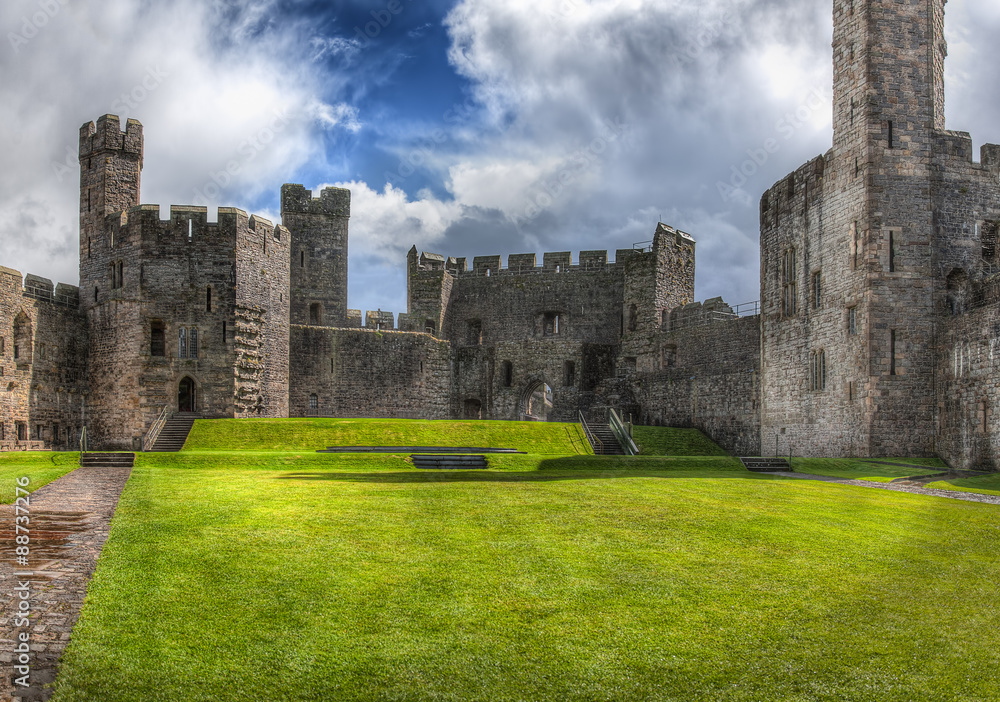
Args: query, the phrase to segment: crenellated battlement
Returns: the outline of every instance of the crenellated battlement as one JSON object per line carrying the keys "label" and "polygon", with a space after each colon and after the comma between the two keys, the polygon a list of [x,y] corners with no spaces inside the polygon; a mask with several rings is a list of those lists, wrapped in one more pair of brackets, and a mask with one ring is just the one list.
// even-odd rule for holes
{"label": "crenellated battlement", "polygon": [[106,220],[110,241],[114,241],[116,247],[132,242],[153,243],[161,244],[166,241],[176,241],[179,245],[201,241],[229,242],[243,226],[250,232],[266,234],[273,241],[288,244],[291,236],[286,228],[258,215],[250,215],[242,209],[231,207],[218,207],[216,222],[209,221],[208,210],[205,206],[171,205],[167,219],[161,219],[160,205],[146,204],[107,216]]}
{"label": "crenellated battlement", "polygon": [[85,123],[80,129],[79,155],[81,159],[105,151],[121,151],[142,156],[143,150],[143,127],[139,121],[132,119],[127,119],[125,131],[121,130],[120,120],[119,116],[107,114],[99,118],[96,123],[92,122]]}
{"label": "crenellated battlement", "polygon": [[24,297],[72,308],[79,307],[80,290],[77,286],[61,283],[54,285],[50,279],[32,274],[24,276],[16,270],[0,266],[0,276],[5,278],[4,285],[20,290]]}
{"label": "crenellated battlement", "polygon": [[314,198],[311,191],[300,184],[284,184],[281,189],[281,200],[282,214],[291,213],[325,215],[331,215],[341,217],[350,217],[351,194],[349,190],[341,188],[327,188],[323,189],[319,198]]}

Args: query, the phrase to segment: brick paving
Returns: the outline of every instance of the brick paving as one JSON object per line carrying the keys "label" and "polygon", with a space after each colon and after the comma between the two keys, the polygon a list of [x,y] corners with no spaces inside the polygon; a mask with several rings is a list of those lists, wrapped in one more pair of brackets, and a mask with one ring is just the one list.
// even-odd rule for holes
{"label": "brick paving", "polygon": [[[70,638],[72,629],[79,616],[89,581],[95,569],[97,560],[109,532],[110,522],[131,469],[118,468],[81,467],[33,493],[30,499],[30,560],[26,569],[15,562],[14,525],[15,511],[13,505],[0,505],[0,655],[0,702],[39,702],[50,699],[51,691],[47,688],[55,679],[59,659]],[[32,571],[31,584],[30,649],[30,687],[26,689],[14,685],[14,639],[24,628],[15,628],[14,610],[20,600],[15,597],[14,589],[23,578],[15,579],[14,572]]]}

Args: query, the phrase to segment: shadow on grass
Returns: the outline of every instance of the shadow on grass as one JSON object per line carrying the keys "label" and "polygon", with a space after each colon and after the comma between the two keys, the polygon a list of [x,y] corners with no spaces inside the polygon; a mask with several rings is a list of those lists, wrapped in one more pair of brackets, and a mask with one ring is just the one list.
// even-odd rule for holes
{"label": "shadow on grass", "polygon": [[650,466],[651,461],[641,459],[631,464],[628,459],[595,457],[583,458],[571,458],[546,459],[539,462],[536,470],[424,470],[372,472],[295,472],[279,476],[279,480],[332,481],[367,483],[413,483],[434,482],[449,483],[472,482],[495,483],[548,482],[578,480],[611,480],[635,478],[737,478],[742,479],[755,478],[783,479],[778,476],[761,476],[745,470],[739,464],[733,465],[729,463],[701,468],[688,460],[676,465],[665,464],[654,467]]}

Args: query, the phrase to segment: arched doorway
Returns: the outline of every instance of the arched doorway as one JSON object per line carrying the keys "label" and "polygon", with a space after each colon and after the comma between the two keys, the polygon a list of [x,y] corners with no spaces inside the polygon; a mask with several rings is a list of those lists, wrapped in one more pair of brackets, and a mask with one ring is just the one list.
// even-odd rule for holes
{"label": "arched doorway", "polygon": [[178,412],[194,412],[196,409],[196,388],[195,383],[190,377],[186,377],[179,383],[178,396]]}
{"label": "arched doorway", "polygon": [[547,421],[553,407],[553,390],[544,380],[535,380],[529,384],[521,394],[519,410],[520,419],[528,421]]}
{"label": "arched doorway", "polygon": [[482,418],[482,404],[480,400],[475,398],[471,398],[464,401],[464,419],[471,420],[477,420]]}

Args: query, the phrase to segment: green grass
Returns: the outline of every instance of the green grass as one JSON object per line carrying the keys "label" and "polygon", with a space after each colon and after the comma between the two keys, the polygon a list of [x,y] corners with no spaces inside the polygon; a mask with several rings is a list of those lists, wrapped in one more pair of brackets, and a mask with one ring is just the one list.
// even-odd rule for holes
{"label": "green grass", "polygon": [[1000,474],[993,473],[974,477],[938,481],[930,483],[925,487],[936,489],[969,492],[981,494],[996,495],[1000,495]]}
{"label": "green grass", "polygon": [[640,446],[640,455],[681,456],[725,456],[729,454],[697,429],[683,429],[659,427],[634,426],[633,431],[633,440]]}
{"label": "green grass", "polygon": [[16,496],[16,480],[23,477],[31,478],[27,489],[32,492],[70,472],[79,466],[79,452],[11,452],[0,454],[0,504],[7,504],[13,502]]}
{"label": "green grass", "polygon": [[188,451],[174,455],[140,455],[121,502],[61,669],[54,702],[295,700],[380,701],[649,700],[930,701],[995,699],[1000,686],[1000,608],[990,606],[1000,574],[996,507],[930,497],[750,474],[731,459],[564,457],[549,455],[491,457],[491,472],[417,472],[400,456]]}
{"label": "green grass", "polygon": [[928,468],[916,468],[870,463],[863,459],[792,458],[792,468],[796,472],[826,476],[876,482],[891,482],[893,479],[937,474],[947,470],[947,466],[938,459],[873,459],[891,463],[904,463],[914,465],[926,465]]}
{"label": "green grass", "polygon": [[446,446],[511,448],[535,454],[569,454],[592,453],[579,425],[571,424],[492,421],[442,421],[375,419],[242,419],[238,420],[197,420],[184,449],[205,450],[224,450],[230,447],[238,447],[249,450],[276,450],[285,451],[325,449],[329,446]]}

